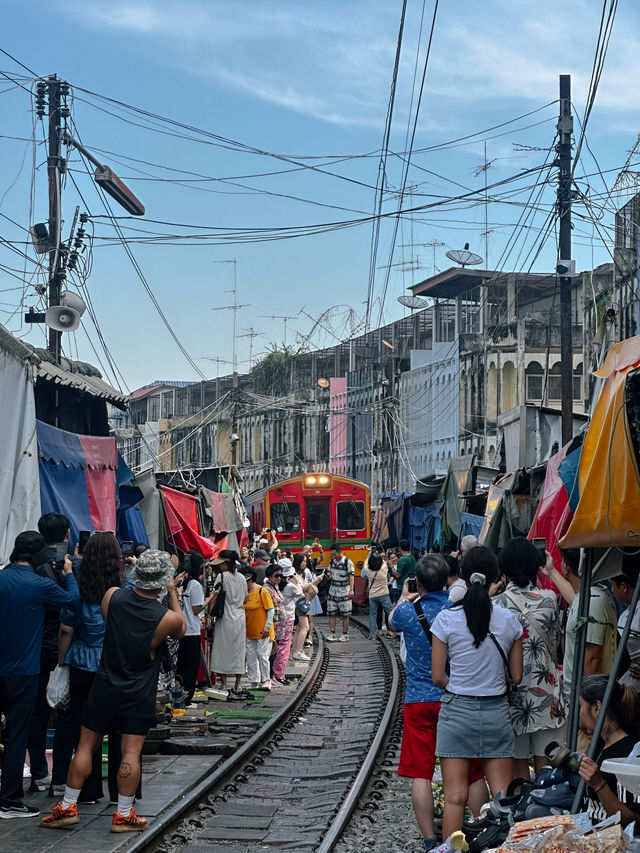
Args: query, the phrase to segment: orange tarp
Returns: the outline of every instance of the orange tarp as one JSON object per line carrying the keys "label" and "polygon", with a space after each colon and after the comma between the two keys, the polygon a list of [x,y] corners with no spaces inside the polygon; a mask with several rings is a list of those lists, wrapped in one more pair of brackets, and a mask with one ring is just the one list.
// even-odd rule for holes
{"label": "orange tarp", "polygon": [[640,542],[640,478],[632,444],[624,399],[625,381],[630,371],[640,366],[640,335],[611,346],[603,365],[595,374],[605,380],[584,440],[579,469],[579,503],[568,531],[560,542],[561,548],[578,547],[638,546]]}

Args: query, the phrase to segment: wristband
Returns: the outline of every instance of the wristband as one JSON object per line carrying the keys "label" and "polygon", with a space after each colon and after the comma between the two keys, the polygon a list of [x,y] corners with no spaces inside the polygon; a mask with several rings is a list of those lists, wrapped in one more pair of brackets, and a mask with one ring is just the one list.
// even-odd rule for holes
{"label": "wristband", "polygon": [[603,780],[599,786],[593,789],[596,793],[600,792],[607,784],[606,780]]}

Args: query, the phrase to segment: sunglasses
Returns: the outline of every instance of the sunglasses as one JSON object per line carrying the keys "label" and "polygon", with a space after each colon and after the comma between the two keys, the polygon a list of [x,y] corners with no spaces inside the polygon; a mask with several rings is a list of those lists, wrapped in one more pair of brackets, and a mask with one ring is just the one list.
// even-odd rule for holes
{"label": "sunglasses", "polygon": [[282,574],[276,574],[272,575],[272,577],[278,578],[282,578]]}

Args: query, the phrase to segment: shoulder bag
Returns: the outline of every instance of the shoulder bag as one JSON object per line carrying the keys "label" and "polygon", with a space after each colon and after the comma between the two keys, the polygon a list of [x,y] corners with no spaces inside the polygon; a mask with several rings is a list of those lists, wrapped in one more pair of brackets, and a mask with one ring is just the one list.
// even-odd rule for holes
{"label": "shoulder bag", "polygon": [[310,609],[310,604],[305,595],[303,595],[295,599],[295,606],[298,611],[303,615],[307,615]]}
{"label": "shoulder bag", "polygon": [[[417,618],[422,628],[425,633],[430,644],[432,647],[432,634],[428,620],[421,607],[420,603],[420,599],[416,599],[413,603]],[[448,657],[445,666],[445,672],[448,676],[450,673],[450,663]]]}
{"label": "shoulder bag", "polygon": [[226,598],[226,593],[223,582],[223,572],[220,575],[220,582],[218,596],[211,609],[211,617],[220,618],[224,615],[224,610]]}
{"label": "shoulder bag", "polygon": [[493,632],[489,631],[488,635],[492,640],[496,646],[503,660],[505,671],[506,693],[508,696],[517,690],[517,686],[514,681],[507,655],[505,653]]}

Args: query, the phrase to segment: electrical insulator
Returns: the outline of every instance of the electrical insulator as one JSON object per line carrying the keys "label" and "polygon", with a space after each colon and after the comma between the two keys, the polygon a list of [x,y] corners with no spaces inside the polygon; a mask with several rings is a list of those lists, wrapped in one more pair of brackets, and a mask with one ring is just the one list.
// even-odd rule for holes
{"label": "electrical insulator", "polygon": [[81,213],[79,218],[81,223],[85,225],[89,218],[89,215],[86,213]]}
{"label": "electrical insulator", "polygon": [[59,112],[61,117],[65,118],[69,117],[70,113],[70,111],[68,107],[65,106],[61,106]]}
{"label": "electrical insulator", "polygon": [[61,82],[59,88],[61,95],[66,96],[69,94],[69,84],[66,82]]}
{"label": "electrical insulator", "polygon": [[79,239],[83,239],[86,233],[86,232],[83,228],[79,228],[77,231],[77,236]]}

